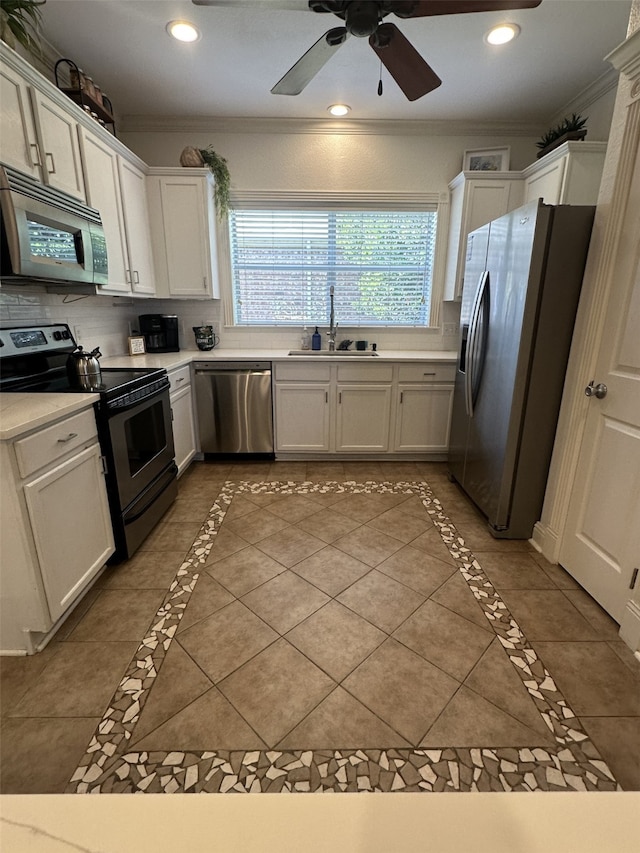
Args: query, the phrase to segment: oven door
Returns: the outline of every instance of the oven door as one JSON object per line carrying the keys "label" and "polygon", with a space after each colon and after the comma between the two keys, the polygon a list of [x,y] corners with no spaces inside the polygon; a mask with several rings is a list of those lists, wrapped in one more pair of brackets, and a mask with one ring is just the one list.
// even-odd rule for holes
{"label": "oven door", "polygon": [[127,408],[108,412],[108,429],[120,508],[123,512],[163,471],[174,460],[174,445],[172,427],[172,416],[169,398],[169,389],[165,388],[146,398],[137,401]]}

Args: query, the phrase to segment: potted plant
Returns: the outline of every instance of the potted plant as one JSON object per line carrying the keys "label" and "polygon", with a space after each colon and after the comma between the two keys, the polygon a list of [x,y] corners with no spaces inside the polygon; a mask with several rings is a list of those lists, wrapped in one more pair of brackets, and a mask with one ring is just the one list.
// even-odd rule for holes
{"label": "potted plant", "polygon": [[0,0],[0,38],[11,47],[15,47],[17,43],[36,56],[40,57],[42,53],[37,37],[37,32],[41,18],[41,12],[40,8],[47,0]]}
{"label": "potted plant", "polygon": [[226,159],[216,153],[211,144],[203,150],[188,145],[180,154],[180,164],[184,167],[199,167],[206,166],[214,176],[216,185],[215,198],[216,209],[218,216],[221,220],[226,217],[230,208],[230,176]]}
{"label": "potted plant", "polygon": [[573,113],[571,117],[567,117],[554,128],[547,131],[535,145],[541,149],[537,155],[538,159],[558,147],[566,141],[571,140],[580,140],[584,139],[587,133],[586,124],[588,118],[583,118],[579,115]]}

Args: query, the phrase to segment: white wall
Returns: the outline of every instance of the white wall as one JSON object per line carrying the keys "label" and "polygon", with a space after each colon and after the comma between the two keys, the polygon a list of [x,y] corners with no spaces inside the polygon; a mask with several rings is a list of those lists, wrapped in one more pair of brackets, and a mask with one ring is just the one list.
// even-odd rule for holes
{"label": "white wall", "polygon": [[[450,180],[461,170],[465,149],[510,146],[511,154],[510,168],[518,171],[536,159],[535,135],[488,135],[485,128],[452,134],[441,123],[415,122],[403,126],[374,122],[319,124],[230,120],[221,123],[213,119],[174,127],[153,119],[137,129],[131,122],[118,136],[150,166],[178,165],[180,153],[187,144],[202,148],[210,144],[228,160],[234,190],[263,190],[419,192],[447,193]],[[296,348],[299,344],[300,329],[259,330],[224,328],[220,301],[147,300],[107,297],[66,297],[4,287],[0,292],[0,321],[4,324],[68,321],[84,347],[100,345],[106,355],[126,352],[128,331],[136,326],[139,313],[176,313],[180,320],[180,346],[186,349],[196,349],[191,327],[205,322],[214,325],[224,347]],[[456,349],[457,334],[443,335],[441,330],[351,329],[344,327],[338,336],[376,341],[381,349]],[[605,127],[612,108],[610,93],[603,94],[591,106],[591,113],[597,116],[596,126]],[[446,302],[441,310],[440,323],[457,323],[459,307]]]}

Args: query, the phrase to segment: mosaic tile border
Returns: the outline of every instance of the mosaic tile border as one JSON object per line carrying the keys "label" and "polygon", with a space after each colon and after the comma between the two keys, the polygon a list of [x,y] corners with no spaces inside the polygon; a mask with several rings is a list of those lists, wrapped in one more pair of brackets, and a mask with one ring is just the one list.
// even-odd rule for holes
{"label": "mosaic tile border", "polygon": [[[425,482],[328,482],[225,483],[138,649],[67,788],[67,793],[218,793],[448,791],[606,791],[621,790],[617,782],[480,565]],[[555,748],[521,748],[361,749],[350,750],[153,752],[127,751],[127,747],[149,692],[170,645],[215,538],[234,496],[245,494],[311,494],[316,493],[394,493],[418,495],[459,569],[557,743]]]}

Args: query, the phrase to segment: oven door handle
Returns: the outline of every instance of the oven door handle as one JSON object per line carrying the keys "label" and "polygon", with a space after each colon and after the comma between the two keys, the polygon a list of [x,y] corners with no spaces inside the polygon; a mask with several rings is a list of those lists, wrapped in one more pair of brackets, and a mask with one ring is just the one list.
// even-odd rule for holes
{"label": "oven door handle", "polygon": [[111,406],[107,403],[106,408],[108,415],[113,416],[126,412],[139,405],[153,400],[157,397],[162,394],[170,388],[170,383],[168,378],[157,390],[147,396],[136,399],[126,406]]}
{"label": "oven door handle", "polygon": [[148,509],[152,506],[166,488],[175,478],[178,469],[175,463],[166,471],[165,475],[166,483],[160,492],[154,492],[151,498],[132,516],[124,516],[124,522],[125,526],[135,522],[146,513]]}

